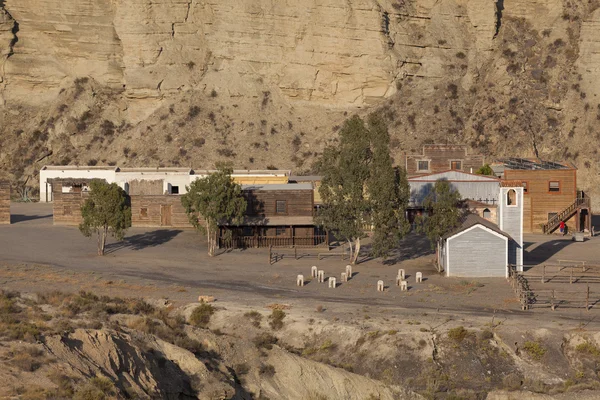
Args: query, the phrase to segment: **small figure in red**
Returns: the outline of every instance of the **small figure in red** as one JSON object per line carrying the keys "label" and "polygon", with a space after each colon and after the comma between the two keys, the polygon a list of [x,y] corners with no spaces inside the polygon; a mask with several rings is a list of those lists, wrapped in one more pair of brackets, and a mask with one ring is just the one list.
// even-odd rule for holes
{"label": "small figure in red", "polygon": [[565,234],[565,225],[564,221],[561,221],[559,225],[559,229],[561,234],[564,236]]}

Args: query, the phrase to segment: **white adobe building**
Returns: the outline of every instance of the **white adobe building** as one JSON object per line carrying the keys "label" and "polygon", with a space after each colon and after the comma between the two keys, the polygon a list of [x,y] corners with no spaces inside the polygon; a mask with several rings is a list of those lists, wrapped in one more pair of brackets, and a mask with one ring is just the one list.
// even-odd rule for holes
{"label": "white adobe building", "polygon": [[[163,180],[163,194],[185,194],[187,186],[193,181],[207,176],[216,170],[195,170],[188,168],[150,168],[133,168],[102,166],[44,166],[40,171],[40,202],[52,202],[52,186],[49,180],[73,178],[80,179],[103,179],[110,183],[116,183],[127,192],[129,191],[129,183],[136,180]],[[292,171],[286,170],[234,170],[232,176],[239,184],[280,184],[287,183]],[[63,191],[69,191],[71,188],[63,188]]]}

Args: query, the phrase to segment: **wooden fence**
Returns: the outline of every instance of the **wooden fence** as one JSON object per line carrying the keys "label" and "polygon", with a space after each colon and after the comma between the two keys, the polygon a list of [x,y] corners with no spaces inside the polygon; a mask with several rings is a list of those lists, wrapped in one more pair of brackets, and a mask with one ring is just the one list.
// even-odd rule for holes
{"label": "wooden fence", "polygon": [[235,236],[231,238],[219,237],[219,247],[222,248],[271,248],[269,247],[280,248],[313,247],[326,245],[327,237],[326,235],[312,235],[314,236],[300,237],[266,236]]}
{"label": "wooden fence", "polygon": [[273,245],[269,249],[269,263],[272,264],[286,257],[294,257],[294,259],[317,257],[320,261],[323,257],[340,256],[342,260],[349,259],[350,257],[349,251],[346,247],[341,247],[335,250],[329,251],[321,251],[325,248],[316,248],[315,251],[310,251],[310,248],[306,247],[301,247],[295,246],[292,248],[284,250],[282,247],[276,251],[273,250]]}
{"label": "wooden fence", "polygon": [[[542,283],[554,282],[567,283],[600,283],[600,275],[590,275],[591,270],[600,274],[600,266],[593,266],[580,264],[574,265],[547,265],[541,266],[542,272],[541,276],[537,275],[529,275],[526,277],[521,273],[518,272],[515,266],[509,266],[509,281],[523,310],[528,310],[536,307],[548,307],[554,311],[557,307],[578,308],[585,308],[587,312],[594,306],[600,302],[600,291],[591,291],[589,285],[575,289],[564,290],[560,289],[540,289],[534,290],[530,287],[528,279],[541,279]],[[555,271],[554,275],[550,275],[551,271]],[[572,288],[577,286],[568,286]]]}

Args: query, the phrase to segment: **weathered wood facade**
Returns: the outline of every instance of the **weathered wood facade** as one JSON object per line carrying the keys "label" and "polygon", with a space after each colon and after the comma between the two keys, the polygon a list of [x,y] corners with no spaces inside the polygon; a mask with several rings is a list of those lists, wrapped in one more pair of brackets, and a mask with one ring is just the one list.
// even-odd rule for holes
{"label": "weathered wood facade", "polygon": [[[313,221],[314,198],[312,184],[272,184],[267,185],[244,185],[244,195],[248,204],[245,218],[240,226],[229,226],[225,224],[220,228],[218,237],[219,247],[247,247],[316,246],[326,242],[325,232],[315,228]],[[131,194],[129,198],[132,215],[132,227],[148,227],[193,228],[181,203],[181,197],[177,195],[161,194]],[[54,224],[78,226],[81,222],[81,206],[89,194],[84,190],[90,180],[52,180],[54,202],[53,206]],[[161,184],[146,181],[139,185],[135,184],[129,188],[138,193],[153,193],[162,188]]]}
{"label": "weathered wood facade", "polygon": [[54,179],[48,180],[52,187],[53,209],[53,225],[70,225],[77,226],[82,222],[81,207],[87,195],[83,188],[87,186],[91,179],[68,178],[66,179]]}
{"label": "weathered wood facade", "polygon": [[[524,232],[542,232],[544,224],[548,223],[550,218],[571,206],[578,199],[577,182],[577,170],[573,167],[566,167],[562,169],[544,169],[530,170],[504,169],[504,179],[510,181],[516,181],[524,187],[523,228]],[[573,232],[591,228],[591,209],[584,207],[565,220],[569,232]]]}
{"label": "weathered wood facade", "polygon": [[130,198],[132,214],[132,227],[164,227],[193,228],[181,203],[181,197],[176,195],[131,195]]}
{"label": "weathered wood facade", "polygon": [[404,154],[404,168],[406,169],[408,176],[436,173],[450,170],[454,170],[466,172],[474,172],[484,165],[484,155],[468,154],[467,146],[461,145],[427,144],[423,146],[422,154]]}
{"label": "weathered wood facade", "polygon": [[247,201],[247,215],[240,226],[221,226],[219,234],[219,246],[224,247],[261,247],[314,246],[326,243],[326,233],[315,228],[313,220],[314,200],[313,186],[309,184],[290,184],[280,185],[244,186],[244,195]]}
{"label": "weathered wood facade", "polygon": [[11,189],[9,181],[0,181],[0,224],[10,224],[11,220],[10,207],[10,203]]}

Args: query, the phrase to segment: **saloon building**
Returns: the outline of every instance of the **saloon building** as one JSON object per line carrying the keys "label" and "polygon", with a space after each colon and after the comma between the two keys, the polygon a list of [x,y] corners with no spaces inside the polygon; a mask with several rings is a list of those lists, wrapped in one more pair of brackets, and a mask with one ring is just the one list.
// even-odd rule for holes
{"label": "saloon building", "polygon": [[545,161],[537,159],[509,158],[500,160],[492,165],[494,172],[505,181],[517,181],[523,187],[524,197],[523,206],[524,204],[523,231],[530,233],[553,233],[559,226],[561,221],[565,222],[569,232],[591,231],[591,202],[589,197],[583,192],[577,190],[577,169],[571,164],[565,162],[561,163]]}

